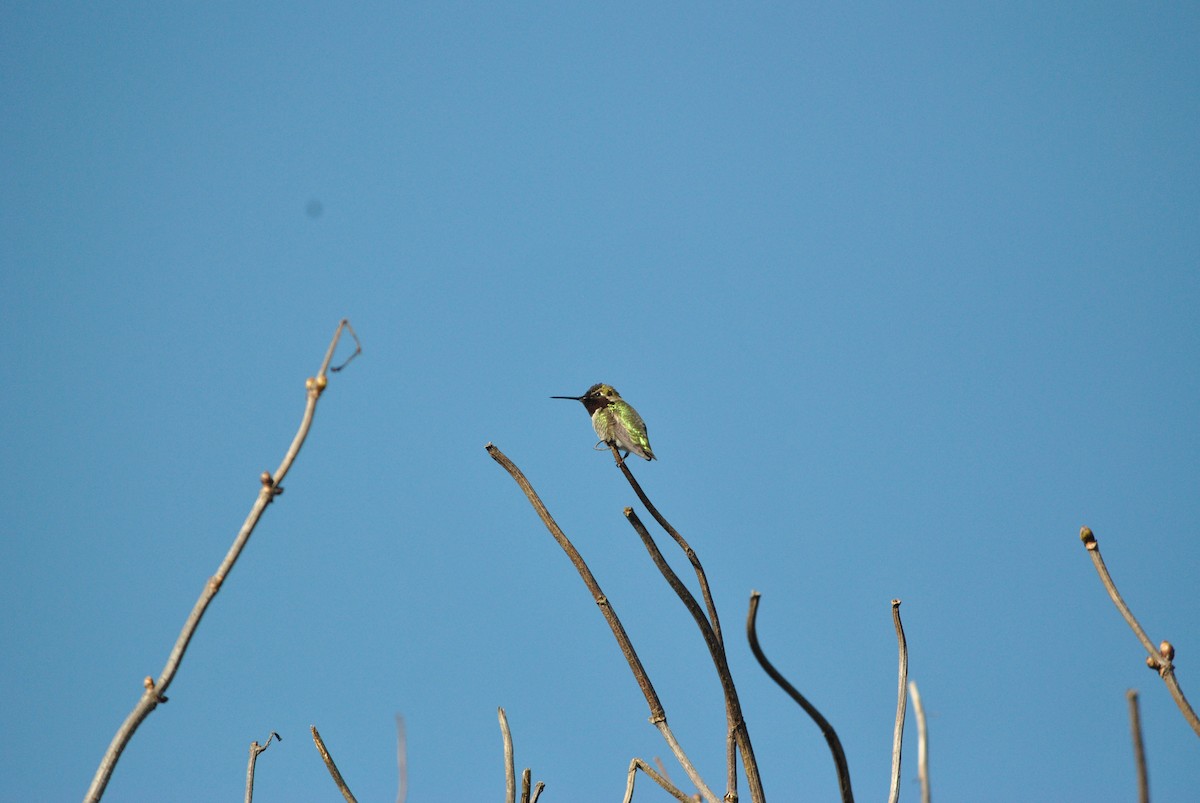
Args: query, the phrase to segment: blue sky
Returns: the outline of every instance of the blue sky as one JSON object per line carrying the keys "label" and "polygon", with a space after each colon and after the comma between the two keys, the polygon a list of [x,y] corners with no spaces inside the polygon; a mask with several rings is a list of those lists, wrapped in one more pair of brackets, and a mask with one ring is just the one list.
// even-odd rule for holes
{"label": "blue sky", "polygon": [[[767,654],[840,730],[860,800],[887,794],[896,664],[889,600],[901,597],[915,679],[930,715],[933,794],[944,800],[1130,800],[1135,793],[1124,690],[1141,690],[1152,794],[1180,800],[1200,789],[1200,747],[1107,598],[1076,535],[1090,524],[1125,596],[1154,638],[1174,640],[1183,689],[1200,698],[1199,540],[1200,264],[1200,12],[1127,4],[608,4],[354,4],[6,4],[0,14],[0,316],[8,367],[0,473],[5,519],[0,581],[5,791],[15,799],[77,799],[148,674],[158,675],[183,621],[299,423],[304,389],[341,317],[353,321],[365,353],[332,381],[293,473],[203,622],[164,705],[145,722],[117,767],[106,800],[203,800],[241,795],[248,744],[276,730],[285,738],[260,758],[255,800],[330,800],[336,795],[307,734],[317,724],[360,800],[395,799],[395,713],[407,719],[411,801],[499,798],[504,784],[496,706],[507,708],[520,765],[548,784],[543,800],[619,800],[629,759],[667,754],[606,626],[572,568],[483,444],[496,442],[525,472],[589,563],[639,649],[678,736],[712,785],[723,778],[723,713],[717,681],[690,619],[648,561],[620,511],[637,501],[595,441],[582,406],[548,399],[609,381],[644,414],[659,461],[633,470],[707,565],[769,799],[836,800],[833,767],[819,733],[757,668],[741,634],[750,590],[763,593],[759,627]],[[902,795],[918,795],[912,722]],[[643,783],[637,799],[668,799]]]}

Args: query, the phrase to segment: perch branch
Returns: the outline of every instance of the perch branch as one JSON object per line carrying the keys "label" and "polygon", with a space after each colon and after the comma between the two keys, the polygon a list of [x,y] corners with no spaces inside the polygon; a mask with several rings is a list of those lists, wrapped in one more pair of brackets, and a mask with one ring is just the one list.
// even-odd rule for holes
{"label": "perch branch", "polygon": [[[718,674],[726,706],[729,729],[736,741],[744,763],[752,800],[761,803],[764,798],[752,747],[723,645],[717,638],[714,630],[694,597],[666,561],[649,532],[632,509],[627,507],[623,513],[640,537],[652,561],[691,614],[700,630]],[[727,798],[736,797],[736,774],[735,765],[731,759],[728,766],[728,779]],[[730,750],[728,758],[734,758]]]}
{"label": "perch branch", "polygon": [[331,776],[347,803],[356,803],[356,800],[344,780],[332,757],[328,751],[315,726],[309,726],[316,746]]}
{"label": "perch branch", "polygon": [[1173,662],[1175,651],[1173,645],[1165,640],[1156,648],[1119,593],[1108,571],[1099,549],[1098,542],[1089,527],[1081,527],[1080,537],[1086,548],[1100,577],[1102,583],[1113,602],[1148,654],[1147,665],[1160,675],[1184,717],[1195,733],[1200,737],[1200,721],[1185,696],[1175,676]]}
{"label": "perch branch", "polygon": [[275,732],[271,732],[265,742],[261,746],[256,740],[251,743],[249,750],[249,759],[248,763],[245,796],[245,803],[252,803],[255,771],[256,763],[258,755],[267,749],[272,740],[281,741],[279,734]]}
{"label": "perch branch", "polygon": [[579,552],[565,535],[520,469],[497,447],[489,442],[485,447],[489,454],[517,483],[550,533],[576,569],[608,624],[650,708],[650,720],[660,732],[687,775],[710,803],[717,803],[717,798],[703,781],[668,727],[664,709],[634,648],[618,617]]}
{"label": "perch branch", "polygon": [[261,488],[251,509],[227,554],[214,575],[207,581],[199,598],[192,609],[157,681],[147,675],[143,682],[144,692],[115,735],[99,766],[85,797],[85,803],[94,803],[101,798],[123,751],[141,723],[159,704],[167,701],[165,694],[176,674],[184,655],[201,619],[239,557],[268,505],[283,491],[282,484],[309,432],[318,400],[328,383],[327,374],[331,360],[343,331],[350,328],[348,320],[342,320],[336,330],[318,374],[306,381],[307,401],[300,426],[278,469],[272,474],[264,471],[260,477]]}
{"label": "perch branch", "polygon": [[818,726],[826,740],[835,763],[841,796],[843,803],[853,803],[853,796],[847,760],[839,739],[834,728],[822,715],[768,660],[760,645],[756,628],[757,611],[761,595],[756,591],[752,591],[747,622],[747,634],[752,652],[764,670],[809,716]]}
{"label": "perch branch", "polygon": [[908,650],[899,611],[901,602],[898,598],[891,601],[893,621],[897,636],[899,651],[899,662],[898,699],[893,741],[891,785],[889,799],[889,803],[897,803],[899,796],[899,788],[903,732],[906,708]]}
{"label": "perch branch", "polygon": [[610,447],[618,460],[617,464],[637,496],[650,514],[681,548],[692,565],[698,580],[711,626],[718,642],[723,645],[723,635],[716,608],[712,598],[706,575],[695,552],[684,538],[665,518],[651,502],[624,461],[620,459],[616,447]]}

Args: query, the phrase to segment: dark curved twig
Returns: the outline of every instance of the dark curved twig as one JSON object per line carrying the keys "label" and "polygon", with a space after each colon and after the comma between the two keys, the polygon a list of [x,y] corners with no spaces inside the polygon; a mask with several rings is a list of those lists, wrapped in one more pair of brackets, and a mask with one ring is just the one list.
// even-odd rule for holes
{"label": "dark curved twig", "polygon": [[[694,597],[666,561],[649,532],[632,509],[627,507],[624,514],[641,538],[646,549],[655,565],[688,610],[699,628],[717,672],[725,700],[729,725],[742,755],[752,800],[760,802],[764,799],[753,750],[723,645],[716,637],[714,630]],[[735,765],[730,760],[728,793],[727,797],[736,797],[736,778]]]}
{"label": "dark curved twig", "polygon": [[898,803],[902,742],[907,699],[907,676],[908,650],[899,611],[901,600],[893,599],[891,603],[893,621],[897,636],[899,652],[899,662],[898,699],[893,741],[891,785],[889,803]]}
{"label": "dark curved twig", "polygon": [[85,797],[85,803],[94,803],[102,797],[120,756],[139,726],[158,704],[168,701],[165,694],[176,674],[186,651],[201,619],[239,557],[267,507],[283,491],[282,484],[306,439],[313,420],[317,403],[328,383],[327,371],[343,331],[350,328],[348,320],[343,319],[337,327],[318,374],[306,380],[307,401],[300,426],[280,465],[274,474],[264,471],[260,478],[261,488],[251,510],[216,573],[208,581],[188,617],[157,681],[148,675],[143,682],[144,692],[115,735],[100,764]]}
{"label": "dark curved twig", "polygon": [[265,751],[273,739],[277,741],[282,741],[278,733],[272,731],[269,735],[267,740],[261,745],[256,740],[251,743],[249,750],[249,759],[248,763],[245,796],[245,803],[252,803],[256,763],[258,755]]}
{"label": "dark curved twig", "polygon": [[1149,795],[1148,776],[1139,710],[1138,695],[1137,690],[1129,689],[1126,694],[1128,705],[1138,787],[1138,795],[1139,803],[1149,803]]}
{"label": "dark curved twig", "polygon": [[843,803],[850,803],[854,801],[848,764],[844,751],[834,728],[824,717],[771,663],[767,658],[759,643],[756,626],[757,611],[761,594],[752,590],[747,621],[747,634],[752,652],[765,672],[793,699],[818,726],[828,745],[835,763],[838,778],[840,795]]}
{"label": "dark curved twig", "polygon": [[1200,719],[1187,700],[1174,674],[1173,661],[1175,650],[1169,641],[1164,641],[1156,648],[1119,593],[1108,571],[1100,552],[1097,540],[1090,528],[1083,526],[1080,532],[1080,537],[1088,552],[1103,584],[1111,599],[1148,654],[1147,665],[1160,675],[1184,717],[1195,733],[1200,737]]}
{"label": "dark curved twig", "polygon": [[563,532],[520,469],[497,447],[488,442],[485,448],[493,459],[508,472],[521,489],[554,539],[566,554],[588,589],[610,628],[649,706],[651,723],[659,730],[690,779],[707,801],[716,803],[717,798],[705,783],[684,752],[667,724],[665,711],[629,638],[614,610],[580,554]]}
{"label": "dark curved twig", "polygon": [[315,745],[319,752],[331,776],[347,803],[356,803],[356,799],[345,782],[331,755],[327,749],[315,726],[310,726]]}

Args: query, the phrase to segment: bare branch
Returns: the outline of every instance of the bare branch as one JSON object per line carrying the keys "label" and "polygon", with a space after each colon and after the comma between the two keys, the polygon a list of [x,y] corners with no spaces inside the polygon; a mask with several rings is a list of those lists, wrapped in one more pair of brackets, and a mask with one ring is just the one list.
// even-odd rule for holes
{"label": "bare branch", "polygon": [[513,745],[510,730],[504,710],[501,706],[498,710],[498,717],[502,735],[505,767],[506,789],[506,803],[515,803],[516,795],[516,789]]}
{"label": "bare branch", "polygon": [[529,803],[531,794],[531,768],[524,768],[522,775],[522,784],[521,803]]}
{"label": "bare branch", "polygon": [[318,374],[306,381],[307,401],[300,426],[280,465],[273,475],[264,471],[260,477],[261,487],[252,508],[216,573],[208,581],[189,615],[157,681],[148,676],[143,682],[144,692],[115,735],[99,766],[85,797],[85,803],[93,803],[100,800],[123,751],[141,723],[159,704],[167,701],[166,694],[201,619],[239,557],[268,505],[283,491],[282,484],[309,432],[318,400],[328,383],[326,372],[343,330],[349,327],[348,321],[342,320],[336,330]]}
{"label": "bare branch", "polygon": [[673,785],[665,775],[665,773],[661,774],[650,767],[646,762],[639,758],[633,758],[630,764],[627,777],[627,786],[623,803],[631,803],[633,795],[636,773],[639,768],[669,794],[683,803],[691,803],[693,799]]}
{"label": "bare branch", "polygon": [[[652,561],[691,614],[700,630],[717,672],[725,700],[729,730],[736,741],[746,767],[747,779],[752,800],[761,803],[763,795],[752,747],[723,645],[717,638],[714,630],[694,597],[666,561],[649,532],[632,509],[627,507],[623,512],[640,537]],[[731,761],[728,767],[727,798],[736,797],[736,772],[733,751],[728,751],[728,757]]]}
{"label": "bare branch", "polygon": [[267,740],[261,745],[256,740],[251,743],[249,750],[249,759],[248,763],[245,796],[245,803],[252,803],[255,771],[256,763],[258,755],[267,749],[272,740],[281,741],[281,737],[277,733],[272,731],[269,735]]}
{"label": "bare branch", "polygon": [[545,783],[540,781],[535,784],[529,803],[536,803],[545,787]]}
{"label": "bare branch", "polygon": [[1149,795],[1148,776],[1139,710],[1138,694],[1136,690],[1130,688],[1126,694],[1128,706],[1138,785],[1139,803],[1149,803]]}
{"label": "bare branch", "polygon": [[834,728],[821,714],[768,660],[759,643],[756,627],[757,611],[761,595],[756,591],[752,591],[747,622],[747,634],[751,649],[762,668],[808,715],[817,724],[826,740],[835,762],[839,784],[839,789],[843,803],[854,803],[848,764],[842,746]]}
{"label": "bare branch", "polygon": [[928,737],[926,716],[916,682],[911,680],[908,685],[910,695],[912,699],[918,732],[918,777],[920,782],[922,803],[931,803],[931,790],[928,766]]}
{"label": "bare branch", "polygon": [[893,743],[891,784],[889,803],[897,803],[899,796],[899,787],[903,731],[906,708],[908,650],[899,611],[901,602],[898,598],[891,601],[893,621],[897,636],[899,649],[899,664],[898,699]]}
{"label": "bare branch", "polygon": [[643,505],[660,526],[672,537],[683,551],[693,567],[699,583],[711,626],[718,642],[723,645],[723,637],[718,615],[710,591],[706,575],[695,552],[684,538],[665,518],[651,502],[623,460],[620,459],[616,447],[609,446],[618,460],[618,466]]}
{"label": "bare branch", "polygon": [[521,489],[552,536],[568,557],[588,589],[610,628],[650,708],[650,720],[661,733],[688,776],[710,803],[717,803],[717,798],[700,777],[667,725],[665,711],[633,646],[618,617],[580,554],[555,521],[525,476],[516,465],[493,444],[488,443],[485,448],[493,459],[508,472]]}
{"label": "bare branch", "polygon": [[1174,674],[1173,661],[1175,651],[1172,644],[1165,640],[1156,648],[1119,593],[1104,562],[1099,549],[1098,542],[1089,527],[1081,527],[1080,537],[1090,555],[1094,565],[1105,588],[1113,602],[1148,654],[1147,665],[1159,674],[1186,720],[1196,734],[1200,737],[1200,719],[1187,700]]}
{"label": "bare branch", "polygon": [[356,800],[346,784],[332,757],[328,751],[315,726],[309,726],[316,746],[331,776],[347,803],[356,803]]}
{"label": "bare branch", "polygon": [[397,797],[397,803],[405,803],[407,797],[408,785],[406,737],[406,730],[403,716],[396,713],[395,717],[397,733],[398,792]]}

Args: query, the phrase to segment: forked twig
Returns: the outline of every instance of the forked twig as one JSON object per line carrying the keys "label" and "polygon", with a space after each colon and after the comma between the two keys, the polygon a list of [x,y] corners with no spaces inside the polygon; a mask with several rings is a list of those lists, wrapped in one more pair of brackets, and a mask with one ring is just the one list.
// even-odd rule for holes
{"label": "forked twig", "polygon": [[692,803],[693,799],[673,785],[665,775],[656,771],[640,758],[633,758],[630,764],[627,777],[627,787],[622,803],[631,803],[633,795],[636,773],[639,768],[670,795],[683,803]]}
{"label": "forked twig", "polygon": [[252,803],[254,782],[256,763],[258,755],[265,751],[273,739],[277,741],[282,741],[278,733],[272,731],[269,735],[267,740],[261,745],[255,740],[250,744],[245,794],[245,803]]}
{"label": "forked twig", "polygon": [[621,460],[617,448],[610,445],[618,466],[643,505],[660,526],[672,537],[683,551],[691,564],[697,577],[711,626],[718,642],[723,644],[723,635],[716,608],[711,595],[706,575],[695,552],[684,538],[665,518],[651,502],[623,460]]}
{"label": "forked twig", "polygon": [[1148,776],[1141,725],[1137,690],[1129,689],[1126,694],[1128,706],[1138,786],[1138,795],[1139,803],[1149,803],[1149,795]]}
{"label": "forked twig", "polygon": [[[647,529],[632,509],[627,507],[623,512],[640,537],[652,561],[691,614],[700,630],[717,672],[726,705],[728,727],[742,756],[745,767],[752,800],[761,803],[763,796],[761,785],[752,747],[723,645],[694,597],[667,562]],[[727,750],[727,798],[736,797],[736,765],[734,761],[734,751]]]}
{"label": "forked twig", "polygon": [[704,782],[667,725],[665,711],[633,646],[618,617],[579,552],[565,535],[520,469],[493,444],[488,443],[485,448],[491,456],[517,483],[552,536],[566,554],[588,589],[610,628],[650,708],[650,721],[659,731],[692,782],[709,803],[717,803],[717,797]]}
{"label": "forked twig", "polygon": [[839,739],[834,728],[824,717],[768,660],[760,645],[756,628],[757,611],[761,595],[756,591],[752,591],[747,622],[747,634],[751,649],[762,668],[808,715],[818,726],[827,742],[834,761],[838,777],[839,789],[843,803],[853,803],[853,794],[847,760]]}
{"label": "forked twig", "polygon": [[326,747],[315,726],[310,726],[314,742],[331,776],[347,803],[356,803],[356,800],[344,780],[332,757]]}
{"label": "forked twig", "polygon": [[898,699],[893,741],[891,785],[889,799],[889,803],[897,803],[899,796],[899,788],[903,731],[906,711],[908,650],[899,611],[901,602],[898,598],[891,601],[893,621],[897,636],[899,651],[899,662]]}
{"label": "forked twig", "polygon": [[918,734],[918,777],[921,787],[921,795],[922,803],[931,803],[931,787],[928,766],[928,737],[926,716],[917,685],[914,681],[910,681],[908,685],[910,695],[912,699]]}
{"label": "forked twig", "polygon": [[158,679],[147,676],[143,682],[144,692],[116,733],[99,766],[85,797],[85,803],[93,803],[100,800],[123,751],[141,723],[159,704],[167,701],[166,692],[177,672],[185,652],[205,612],[236,562],[268,505],[283,491],[282,484],[309,432],[318,400],[328,383],[329,365],[343,331],[350,328],[348,320],[342,320],[336,330],[318,373],[306,381],[307,401],[300,426],[280,465],[273,474],[264,471],[260,478],[261,488],[251,510],[216,573],[207,582],[185,623]]}
{"label": "forked twig", "polygon": [[1187,700],[1174,674],[1173,661],[1175,650],[1172,644],[1165,640],[1156,648],[1119,593],[1109,573],[1099,550],[1098,542],[1090,528],[1083,526],[1080,532],[1080,537],[1088,552],[1103,584],[1111,599],[1148,654],[1146,664],[1160,675],[1184,717],[1195,733],[1200,737],[1200,719]]}

